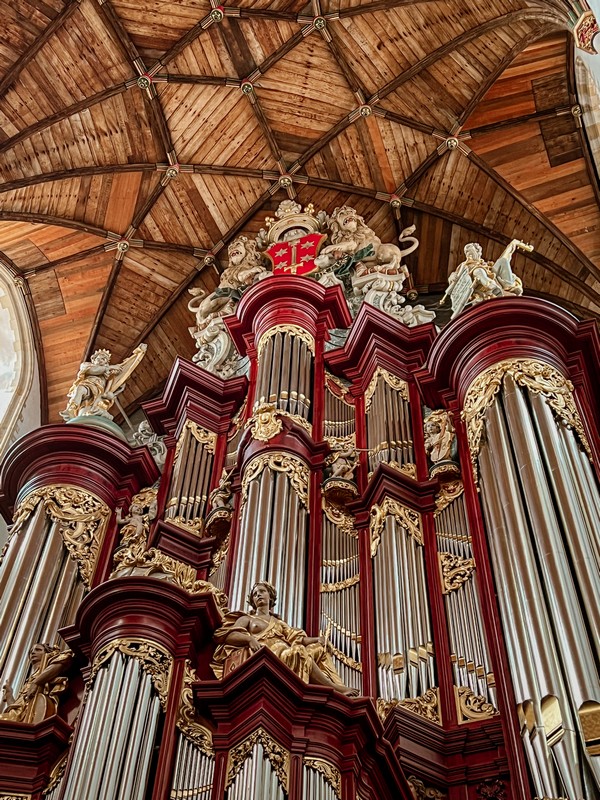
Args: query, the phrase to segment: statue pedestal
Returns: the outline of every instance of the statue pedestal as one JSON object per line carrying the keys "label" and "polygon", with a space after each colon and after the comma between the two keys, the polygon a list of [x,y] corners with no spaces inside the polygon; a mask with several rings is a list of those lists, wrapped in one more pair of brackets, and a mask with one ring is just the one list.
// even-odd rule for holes
{"label": "statue pedestal", "polygon": [[67,421],[66,424],[71,425],[80,425],[102,431],[113,435],[122,441],[127,442],[127,438],[121,428],[113,421],[103,417],[90,415],[88,416],[75,417]]}

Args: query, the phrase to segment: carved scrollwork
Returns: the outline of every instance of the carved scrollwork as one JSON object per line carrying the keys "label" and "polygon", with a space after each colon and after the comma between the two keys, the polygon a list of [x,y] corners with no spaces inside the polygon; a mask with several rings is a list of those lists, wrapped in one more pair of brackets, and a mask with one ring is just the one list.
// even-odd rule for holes
{"label": "carved scrollwork", "polygon": [[492,404],[502,385],[506,375],[510,375],[518,385],[526,388],[534,394],[541,394],[557,418],[575,431],[590,458],[591,452],[573,396],[573,384],[555,368],[545,363],[530,359],[507,359],[485,370],[472,382],[466,393],[462,417],[466,422],[468,440],[475,476],[477,476],[477,460],[484,428],[484,420],[486,409]]}
{"label": "carved scrollwork", "polygon": [[428,690],[421,696],[414,698],[408,698],[404,700],[396,700],[386,701],[381,698],[377,699],[377,711],[381,719],[385,719],[390,712],[396,707],[400,707],[437,724],[441,724],[441,719],[439,709],[439,696],[438,689],[435,687]]}
{"label": "carved scrollwork", "polygon": [[470,579],[475,567],[474,559],[465,559],[451,553],[445,552],[438,552],[442,579],[442,590],[444,594],[448,594],[459,589],[464,583]]}
{"label": "carved scrollwork", "polygon": [[281,420],[277,415],[277,410],[275,404],[271,403],[262,403],[254,409],[252,416],[248,421],[247,425],[250,425],[252,438],[259,441],[267,442],[272,438],[280,433],[283,428]]}
{"label": "carved scrollwork", "polygon": [[305,344],[314,357],[315,351],[315,344],[314,337],[306,330],[296,325],[290,324],[281,324],[273,327],[268,330],[260,337],[257,348],[258,352],[259,359],[269,339],[279,333],[283,333],[289,336],[296,337],[305,343]]}
{"label": "carved scrollwork", "polygon": [[217,439],[217,434],[206,430],[198,425],[197,423],[191,420],[187,420],[179,437],[177,442],[175,454],[175,460],[178,456],[188,431],[209,453],[214,453]]}
{"label": "carved scrollwork", "polygon": [[392,460],[386,463],[391,467],[402,473],[407,475],[415,480],[417,477],[417,473],[416,464],[412,463],[405,463],[401,464],[394,460]]}
{"label": "carved scrollwork", "polygon": [[337,592],[350,587],[360,582],[360,576],[357,574],[343,580],[333,583],[327,583],[321,584],[320,591],[323,593],[328,593]]}
{"label": "carved scrollwork", "polygon": [[154,642],[136,638],[122,638],[110,642],[98,651],[94,659],[90,675],[90,687],[98,671],[112,656],[115,652],[119,652],[128,657],[137,659],[142,669],[150,678],[159,698],[162,708],[166,709],[167,699],[170,683],[173,658],[162,646]]}
{"label": "carved scrollwork", "polygon": [[386,496],[381,506],[377,505],[372,506],[370,513],[371,555],[373,558],[376,554],[380,543],[386,517],[392,515],[400,526],[404,527],[419,545],[423,545],[423,537],[420,513],[401,505],[398,501]]}
{"label": "carved scrollwork", "polygon": [[354,526],[354,517],[342,507],[333,504],[323,497],[322,504],[322,508],[325,515],[328,520],[339,528],[343,533],[354,538],[359,538]]}
{"label": "carved scrollwork", "polygon": [[242,505],[246,503],[250,483],[258,477],[265,468],[278,472],[285,473],[288,477],[292,486],[302,503],[308,508],[309,469],[305,462],[296,456],[282,451],[262,453],[253,458],[246,467],[242,480],[242,489],[241,493]]}
{"label": "carved scrollwork", "polygon": [[492,704],[488,702],[486,698],[480,695],[475,695],[469,687],[454,687],[459,718],[459,722],[465,722],[486,719],[496,716],[498,712]]}
{"label": "carved scrollwork", "polygon": [[380,376],[393,389],[399,392],[400,396],[407,401],[409,400],[408,387],[408,383],[402,379],[393,375],[381,367],[378,366],[369,384],[365,393],[365,410],[367,414],[369,412],[373,396],[376,390],[377,384]]}
{"label": "carved scrollwork", "polygon": [[260,742],[277,776],[280,783],[286,792],[288,791],[289,776],[290,754],[261,728],[259,728],[229,752],[226,785],[226,789],[230,786],[246,760],[250,755],[256,743]]}
{"label": "carved scrollwork", "polygon": [[211,731],[199,722],[193,701],[192,684],[197,678],[189,660],[186,660],[185,664],[180,703],[176,724],[183,735],[207,755],[212,756],[214,752]]}
{"label": "carved scrollwork", "polygon": [[57,762],[51,771],[48,784],[41,794],[44,796],[50,794],[56,787],[64,775],[68,758],[68,752]]}
{"label": "carved scrollwork", "polygon": [[43,502],[45,512],[57,526],[66,548],[72,558],[76,561],[82,581],[89,590],[105,528],[110,511],[104,502],[90,493],[71,486],[55,485],[33,491],[20,503],[15,513],[13,531],[20,529],[40,502]]}
{"label": "carved scrollwork", "polygon": [[341,773],[336,767],[326,760],[318,758],[304,757],[304,766],[311,769],[321,774],[333,790],[338,800],[341,800]]}
{"label": "carved scrollwork", "polygon": [[458,479],[457,480],[449,481],[442,484],[439,492],[436,498],[436,510],[435,515],[437,515],[455,500],[462,495],[464,488],[462,480]]}
{"label": "carved scrollwork", "polygon": [[411,776],[407,779],[415,800],[444,800],[448,795],[440,790],[431,787],[427,787],[424,782],[414,776]]}

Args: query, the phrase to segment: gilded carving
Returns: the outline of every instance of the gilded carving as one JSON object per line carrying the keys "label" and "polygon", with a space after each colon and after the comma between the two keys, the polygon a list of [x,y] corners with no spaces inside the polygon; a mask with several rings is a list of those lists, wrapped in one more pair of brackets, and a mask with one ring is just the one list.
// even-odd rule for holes
{"label": "gilded carving", "polygon": [[409,462],[401,464],[394,460],[392,460],[386,463],[391,467],[415,480],[416,480],[417,476],[417,471],[416,464]]}
{"label": "gilded carving", "polygon": [[451,553],[445,552],[439,552],[438,554],[442,579],[442,590],[444,594],[448,594],[459,589],[464,583],[470,579],[475,567],[474,559],[465,559]]}
{"label": "gilded carving", "polygon": [[116,509],[116,520],[121,529],[121,543],[114,556],[114,570],[113,575],[127,569],[135,567],[145,551],[150,523],[156,516],[156,505],[157,489],[153,487],[147,487],[133,497],[130,504],[129,514],[123,518],[121,508]]}
{"label": "gilded carving", "polygon": [[462,495],[464,488],[462,480],[458,479],[457,480],[449,481],[441,484],[439,492],[436,498],[436,516],[455,500]]}
{"label": "gilded carving", "polygon": [[424,782],[414,776],[411,776],[407,779],[415,800],[445,800],[448,795],[440,790],[431,787],[427,787]]}
{"label": "gilded carving", "polygon": [[311,769],[321,774],[333,790],[338,800],[341,800],[341,775],[339,770],[329,762],[320,758],[304,757],[304,766]]}
{"label": "gilded carving", "polygon": [[20,528],[41,501],[45,511],[58,526],[58,530],[71,557],[77,562],[80,576],[87,589],[90,586],[107,520],[110,512],[104,502],[87,492],[68,486],[55,485],[33,491],[20,503],[15,513],[15,526]]}
{"label": "gilded carving", "polygon": [[486,698],[480,695],[475,695],[471,689],[467,687],[455,687],[455,692],[459,722],[466,722],[490,718],[498,714],[498,712],[493,705],[486,700]]}
{"label": "gilded carving", "polygon": [[231,785],[246,760],[251,754],[258,741],[262,744],[264,751],[272,766],[282,787],[287,793],[289,781],[290,754],[269,735],[263,728],[259,728],[230,751],[229,750],[226,783],[226,789]]}
{"label": "gilded carving", "polygon": [[573,396],[573,384],[555,368],[545,363],[530,359],[508,359],[492,366],[479,375],[471,384],[466,394],[462,416],[466,423],[468,440],[475,476],[477,476],[477,460],[484,428],[485,410],[492,404],[502,385],[505,376],[510,375],[519,386],[526,388],[531,392],[542,396],[558,419],[576,432],[591,460],[591,452]]}
{"label": "gilded carving", "polygon": [[283,333],[289,336],[296,337],[305,343],[308,349],[314,357],[315,351],[315,344],[314,337],[306,330],[296,325],[290,324],[281,324],[273,327],[266,331],[260,338],[258,345],[258,357],[260,357],[269,339],[279,333]]}
{"label": "gilded carving", "polygon": [[9,795],[0,795],[0,800],[31,800],[33,795],[26,794],[28,795],[22,794],[11,794]]}
{"label": "gilded carving", "polygon": [[420,515],[415,511],[404,506],[392,498],[386,497],[381,505],[375,505],[371,507],[370,515],[371,557],[375,556],[381,541],[381,537],[387,516],[392,515],[398,524],[407,530],[419,545],[423,545],[423,535]]}
{"label": "gilded carving", "polygon": [[[507,800],[507,792],[506,785],[501,779],[496,779],[494,780],[479,784],[477,788],[477,797],[483,800]],[[554,800],[564,800],[559,797]]]}
{"label": "gilded carving", "polygon": [[322,508],[325,515],[328,520],[339,528],[345,534],[354,538],[358,538],[358,534],[354,527],[354,517],[342,507],[331,503],[326,498],[322,498]]}
{"label": "gilded carving", "polygon": [[183,735],[207,755],[212,756],[214,752],[213,748],[211,731],[199,722],[193,700],[192,683],[198,679],[188,659],[185,664],[180,703],[176,724]]}
{"label": "gilded carving", "polygon": [[409,401],[408,383],[402,379],[393,375],[380,366],[375,371],[365,393],[365,412],[369,413],[373,397],[376,390],[378,381],[380,376],[392,389],[396,390],[405,401]]}
{"label": "gilded carving", "polygon": [[264,402],[255,408],[252,416],[247,423],[251,428],[252,438],[259,441],[267,442],[272,438],[280,433],[283,428],[281,420],[277,416],[277,410],[275,404]]}
{"label": "gilded carving", "polygon": [[122,638],[110,642],[98,651],[94,659],[90,675],[90,686],[98,671],[112,656],[115,652],[119,652],[126,656],[138,660],[142,669],[150,678],[159,698],[162,708],[166,710],[167,700],[171,676],[173,658],[161,645],[147,640],[135,638]]}
{"label": "gilded carving", "polygon": [[44,796],[49,795],[56,787],[64,775],[68,759],[68,752],[57,762],[51,771],[48,784],[41,794]]}
{"label": "gilded carving", "polygon": [[185,429],[189,430],[192,436],[201,444],[202,444],[206,451],[212,454],[215,452],[216,441],[217,439],[217,434],[206,430],[193,421],[188,419],[185,424]]}
{"label": "gilded carving", "polygon": [[242,506],[247,499],[249,484],[259,476],[265,468],[287,475],[293,488],[296,492],[301,502],[308,508],[309,490],[309,470],[305,462],[296,456],[283,451],[262,453],[253,458],[246,467],[242,480]]}
{"label": "gilded carving", "polygon": [[360,576],[357,574],[340,581],[333,583],[325,583],[321,584],[320,591],[323,593],[328,593],[337,592],[345,589],[357,584],[360,580]]}
{"label": "gilded carving", "polygon": [[439,698],[438,689],[435,687],[428,690],[422,695],[416,698],[408,698],[404,700],[396,700],[386,701],[381,698],[377,699],[377,710],[381,719],[385,719],[392,709],[398,706],[437,724],[441,724],[441,719],[439,709]]}
{"label": "gilded carving", "polygon": [[59,647],[40,643],[32,645],[29,656],[33,670],[30,676],[23,684],[16,697],[7,682],[3,687],[3,699],[7,705],[0,719],[32,724],[40,722],[56,713],[59,695],[66,689],[68,681],[65,675],[71,665],[73,653],[69,650],[62,651]]}

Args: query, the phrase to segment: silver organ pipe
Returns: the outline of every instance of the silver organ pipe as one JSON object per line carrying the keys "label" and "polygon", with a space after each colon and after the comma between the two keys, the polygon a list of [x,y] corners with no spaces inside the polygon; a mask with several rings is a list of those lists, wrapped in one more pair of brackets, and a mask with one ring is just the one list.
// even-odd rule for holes
{"label": "silver organ pipe", "polygon": [[286,800],[287,794],[279,781],[278,777],[266,753],[262,741],[257,741],[254,745],[252,750],[226,792],[226,800]]}
{"label": "silver organ pipe", "polygon": [[332,646],[332,655],[336,669],[345,685],[361,690],[362,684],[360,605],[360,586],[358,541],[351,516],[337,509],[338,521],[334,518],[325,500],[322,521],[321,607],[321,632],[327,634]]}
{"label": "silver organ pipe", "polygon": [[216,435],[200,427],[188,419],[181,433],[178,441],[165,515],[166,519],[199,527],[206,510],[215,450]]}
{"label": "silver organ pipe", "polygon": [[86,697],[79,728],[73,745],[74,751],[68,775],[64,778],[65,786],[62,800],[132,800],[144,800],[161,707],[149,675],[144,672],[137,659],[115,652],[107,663],[101,666]]}
{"label": "silver organ pipe", "polygon": [[[277,611],[291,625],[303,628],[304,622],[308,519],[308,467],[299,459],[288,454],[270,452],[254,458],[246,467],[245,478],[253,468],[253,463],[262,458],[260,473],[242,485],[244,500],[240,523],[235,575],[230,600],[231,608],[244,608],[250,587],[258,580],[267,580],[281,588]],[[301,498],[287,470],[294,472],[305,487]]]}
{"label": "silver organ pipe", "polygon": [[324,439],[344,439],[355,434],[356,429],[354,404],[350,402],[348,395],[348,388],[349,384],[334,376],[326,373],[326,381],[324,401]]}
{"label": "silver organ pipe", "polygon": [[[524,744],[537,796],[579,798],[593,796],[600,791],[600,758],[593,749],[586,750],[585,715],[587,708],[597,720],[600,704],[600,678],[598,670],[598,586],[593,578],[598,576],[598,489],[572,432],[557,422],[544,396],[520,387],[510,373],[503,376],[502,388],[485,414],[485,438],[478,455],[482,500],[488,531],[509,660],[516,696]],[[501,458],[505,467],[501,476],[493,467]]]}
{"label": "silver organ pipe", "polygon": [[[303,779],[302,800],[339,800],[340,784],[339,772],[331,765],[318,759],[308,759],[303,766]],[[338,782],[335,788],[326,775]],[[326,766],[326,770],[319,770],[319,762]]]}
{"label": "silver organ pipe", "polygon": [[312,378],[314,350],[314,341],[311,335],[296,325],[281,325],[266,331],[262,336],[258,344],[258,366],[255,396],[255,408],[264,403],[273,404],[279,411],[309,422],[311,415]]}
{"label": "silver organ pipe", "polygon": [[213,756],[206,753],[179,731],[178,738],[177,751],[172,786],[170,794],[170,800],[211,800],[215,761]]}
{"label": "silver organ pipe", "polygon": [[422,542],[392,513],[387,513],[379,545],[373,559],[375,603],[375,627],[379,694],[382,699],[388,701],[419,697],[436,686],[431,625],[427,595]]}
{"label": "silver organ pipe", "polygon": [[477,577],[463,494],[461,485],[459,490],[435,516],[435,524],[438,555],[439,555],[454,682],[457,687],[466,687],[496,707],[495,683],[488,651],[477,587]]}
{"label": "silver organ pipe", "polygon": [[408,390],[408,384],[403,380],[378,367],[365,394],[365,403],[369,473],[373,472],[379,463],[387,463],[399,469],[414,467],[414,447],[413,443]]}

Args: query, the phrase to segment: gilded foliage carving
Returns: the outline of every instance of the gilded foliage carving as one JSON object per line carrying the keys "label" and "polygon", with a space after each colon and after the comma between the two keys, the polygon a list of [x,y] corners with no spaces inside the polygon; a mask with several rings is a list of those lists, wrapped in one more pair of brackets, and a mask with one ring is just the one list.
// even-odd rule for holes
{"label": "gilded foliage carving", "polygon": [[464,488],[462,480],[458,479],[442,483],[436,499],[436,516],[455,500],[463,494]]}
{"label": "gilded foliage carving", "polygon": [[476,476],[477,460],[484,428],[486,410],[493,402],[501,388],[506,375],[510,375],[518,385],[527,389],[532,393],[542,395],[556,417],[577,434],[591,459],[591,452],[573,396],[573,384],[555,368],[547,364],[531,359],[508,359],[492,366],[480,374],[471,384],[466,394],[462,416],[466,423],[468,440],[474,472]]}
{"label": "gilded foliage carving", "polygon": [[283,451],[262,453],[251,460],[245,469],[242,481],[242,505],[247,501],[249,484],[260,475],[265,468],[277,472],[283,473],[287,475],[293,488],[304,505],[308,508],[309,470],[307,465],[298,457]]}
{"label": "gilded foliage carving", "polygon": [[306,330],[298,326],[291,324],[281,324],[273,327],[266,331],[260,338],[257,349],[259,359],[269,339],[279,333],[283,333],[292,337],[296,337],[305,343],[308,349],[314,357],[315,351],[315,342],[313,336]]}
{"label": "gilded foliage carving", "polygon": [[90,676],[90,687],[99,670],[112,656],[115,652],[119,652],[126,656],[137,660],[145,674],[149,676],[156,691],[163,709],[166,709],[173,660],[171,655],[159,644],[142,639],[134,638],[122,638],[110,642],[98,651],[94,659]]}
{"label": "gilded foliage carving", "polygon": [[308,433],[312,435],[312,424],[305,419],[301,415],[278,409],[274,403],[264,402],[255,407],[252,415],[246,423],[246,427],[250,427],[252,438],[259,441],[267,442],[282,431],[283,427],[281,417],[287,417],[305,429]]}
{"label": "gilded foliage carving", "polygon": [[259,728],[229,752],[226,785],[226,789],[230,786],[246,760],[251,754],[254,747],[258,742],[262,744],[265,754],[269,760],[277,776],[280,783],[287,793],[288,789],[290,757],[289,753],[261,728]]}
{"label": "gilded foliage carving", "polygon": [[345,579],[334,583],[325,583],[321,584],[320,591],[323,593],[328,593],[337,592],[350,587],[360,582],[360,576],[357,574]]}
{"label": "gilded foliage carving", "polygon": [[451,553],[445,552],[438,552],[442,579],[442,589],[444,594],[448,594],[459,589],[464,583],[470,579],[475,567],[474,559],[465,559]]}
{"label": "gilded foliage carving", "polygon": [[381,537],[387,516],[392,515],[398,524],[404,528],[414,539],[419,545],[423,545],[423,537],[421,519],[419,513],[402,505],[397,501],[391,498],[386,497],[381,505],[375,505],[371,507],[370,516],[371,556],[375,557],[381,541]]}
{"label": "gilded foliage carving", "polygon": [[95,567],[107,520],[110,512],[105,503],[91,494],[71,486],[56,485],[35,490],[20,503],[15,513],[12,534],[18,533],[39,503],[43,503],[45,512],[57,526],[66,548],[72,558],[76,561],[82,581],[89,588]]}
{"label": "gilded foliage carving", "polygon": [[185,664],[180,703],[176,724],[183,735],[207,755],[212,756],[214,752],[212,742],[212,735],[209,729],[199,722],[193,701],[192,684],[197,678],[189,660],[186,660]]}
{"label": "gilded foliage carving", "polygon": [[345,534],[354,538],[359,538],[354,526],[354,517],[342,507],[331,503],[325,498],[322,499],[322,508],[325,515],[328,520],[339,528]]}
{"label": "gilded foliage carving", "polygon": [[399,707],[409,711],[437,724],[441,724],[441,719],[439,709],[439,696],[437,687],[433,687],[420,696],[415,698],[408,698],[404,700],[396,700],[386,701],[380,697],[377,701],[377,711],[381,719],[385,719],[394,708]]}
{"label": "gilded foliage carving", "polygon": [[319,758],[305,757],[304,762],[305,767],[312,769],[321,774],[333,790],[338,800],[341,800],[341,775],[339,770],[328,761]]}
{"label": "gilded foliage carving", "polygon": [[378,381],[380,377],[393,389],[398,392],[405,401],[409,401],[408,383],[402,379],[393,375],[381,367],[378,366],[365,392],[365,412],[369,413],[373,397],[377,387]]}
{"label": "gilded foliage carving", "polygon": [[455,691],[459,722],[465,722],[491,718],[499,713],[492,704],[488,702],[486,698],[480,695],[475,695],[471,689],[467,687],[455,687]]}
{"label": "gilded foliage carving", "polygon": [[175,460],[177,459],[184,441],[188,432],[197,441],[211,454],[215,452],[217,434],[209,431],[201,427],[195,422],[191,420],[187,420],[179,437],[177,442],[175,454]]}

